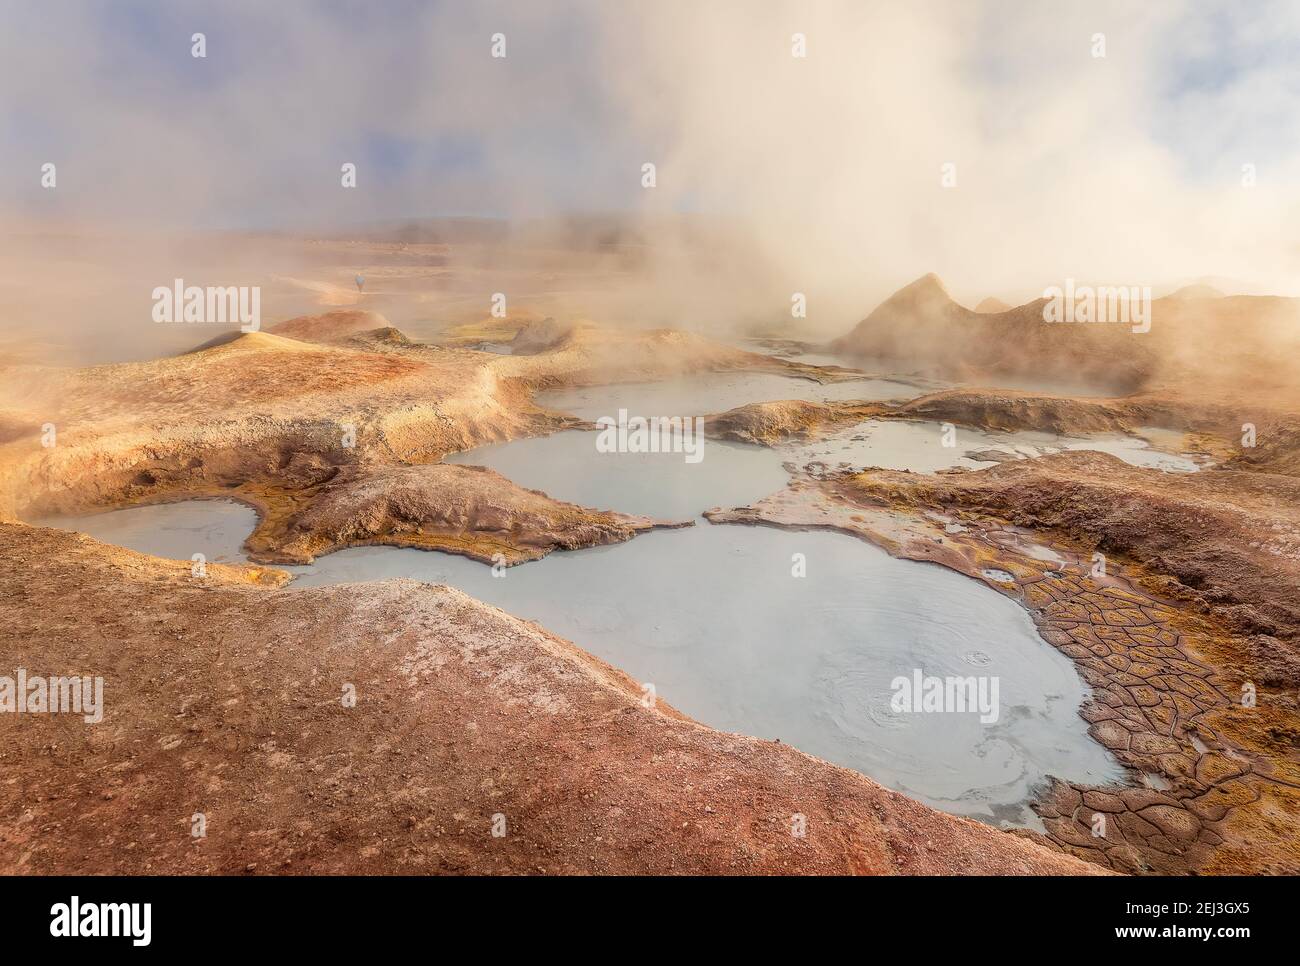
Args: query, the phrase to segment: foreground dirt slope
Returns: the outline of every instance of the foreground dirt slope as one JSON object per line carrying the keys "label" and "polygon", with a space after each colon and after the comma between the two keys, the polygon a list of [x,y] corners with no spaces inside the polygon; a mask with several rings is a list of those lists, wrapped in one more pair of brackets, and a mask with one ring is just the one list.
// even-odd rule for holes
{"label": "foreground dirt slope", "polygon": [[[1015,835],[942,814],[776,742],[717,733],[664,706],[642,707],[640,685],[572,645],[449,588],[402,580],[297,591],[256,586],[247,573],[220,567],[196,581],[187,566],[111,548],[79,535],[19,525],[0,525],[0,623],[6,664],[36,673],[103,675],[105,711],[103,723],[88,726],[74,714],[0,716],[0,850],[9,873],[386,873],[1095,873],[1098,868]],[[807,837],[790,834],[795,814],[806,816]],[[197,814],[206,821],[206,836],[192,837]],[[355,706],[341,700],[351,685]]]}

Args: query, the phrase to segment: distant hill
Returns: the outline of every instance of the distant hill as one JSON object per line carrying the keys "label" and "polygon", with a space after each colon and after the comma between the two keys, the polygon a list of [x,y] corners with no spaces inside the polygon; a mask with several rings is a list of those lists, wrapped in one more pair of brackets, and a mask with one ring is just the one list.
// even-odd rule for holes
{"label": "distant hill", "polygon": [[954,302],[937,276],[928,274],[897,291],[847,334],[832,344],[836,350],[850,355],[890,361],[894,365],[958,379],[985,378],[1001,376],[1070,382],[1093,382],[1130,392],[1142,382],[1151,365],[1143,357],[1150,349],[1150,341],[1135,344],[1126,326],[1049,325],[1043,321],[1043,299],[995,313],[979,313]]}
{"label": "distant hill", "polygon": [[1217,298],[1225,298],[1224,293],[1209,285],[1201,284],[1192,284],[1180,288],[1166,297],[1172,299]]}
{"label": "distant hill", "polygon": [[1259,392],[1300,394],[1300,300],[1267,296],[1220,296],[1207,286],[1192,286],[1151,302],[1151,332],[1135,333],[1129,325],[1117,323],[1047,323],[1044,319],[1045,298],[1001,311],[972,311],[954,301],[936,276],[930,273],[891,295],[849,332],[831,344],[835,350],[856,357],[887,362],[893,366],[959,380],[1008,378],[1052,384],[1091,384],[1125,394],[1156,383],[1179,383],[1188,391],[1207,392],[1243,382]]}

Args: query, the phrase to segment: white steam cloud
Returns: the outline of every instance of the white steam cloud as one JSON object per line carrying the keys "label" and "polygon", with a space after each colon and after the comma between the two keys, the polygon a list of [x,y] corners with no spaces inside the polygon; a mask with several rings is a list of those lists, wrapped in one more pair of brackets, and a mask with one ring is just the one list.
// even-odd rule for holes
{"label": "white steam cloud", "polygon": [[[1197,277],[1231,278],[1248,290],[1298,295],[1300,174],[1300,8],[1285,2],[861,2],[560,2],[547,3],[397,4],[7,4],[0,42],[0,152],[5,158],[0,210],[11,230],[41,231],[54,223],[167,237],[209,228],[347,231],[350,226],[453,213],[536,219],[580,213],[636,214],[655,241],[617,292],[578,307],[656,322],[779,318],[795,290],[808,295],[810,327],[840,332],[896,287],[931,270],[961,299],[1027,300],[1062,278],[1165,287]],[[339,190],[339,165],[358,163],[358,189]],[[58,164],[58,189],[41,189],[38,172],[45,161]],[[189,56],[194,32],[206,33],[207,58]],[[507,36],[507,58],[489,56],[494,33]],[[640,185],[644,162],[657,165],[657,187]],[[796,33],[806,38],[806,57],[791,55]],[[672,242],[688,229],[697,243],[683,249]]]}

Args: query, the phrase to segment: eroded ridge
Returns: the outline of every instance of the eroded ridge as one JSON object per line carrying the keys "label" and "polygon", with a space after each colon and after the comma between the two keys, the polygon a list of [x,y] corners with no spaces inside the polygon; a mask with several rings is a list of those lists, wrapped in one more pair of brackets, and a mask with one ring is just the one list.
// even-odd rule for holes
{"label": "eroded ridge", "polygon": [[[757,370],[802,379],[835,381],[853,374],[778,360],[672,330],[609,330],[590,325],[541,324],[523,329],[525,353],[507,356],[410,342],[377,313],[349,310],[287,320],[263,332],[229,334],[182,355],[147,362],[74,369],[8,365],[0,382],[0,519],[28,519],[201,497],[235,498],[259,510],[259,524],[245,549],[261,562],[302,563],[341,547],[379,543],[460,553],[485,562],[519,563],[552,551],[619,542],[653,527],[682,524],[562,503],[475,468],[439,463],[446,455],[490,443],[591,426],[583,420],[537,406],[532,395],[541,388],[639,380],[715,370]],[[42,443],[42,424],[57,432],[57,446]]]}

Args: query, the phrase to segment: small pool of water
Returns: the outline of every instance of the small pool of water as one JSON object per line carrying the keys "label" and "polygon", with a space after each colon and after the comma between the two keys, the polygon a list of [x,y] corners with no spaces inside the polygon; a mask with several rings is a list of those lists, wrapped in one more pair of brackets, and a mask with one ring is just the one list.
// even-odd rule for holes
{"label": "small pool of water", "polygon": [[[483,448],[454,456],[448,462],[490,466],[514,482],[581,505],[697,522],[690,529],[647,533],[625,544],[552,555],[493,576],[491,568],[465,558],[410,549],[363,547],[327,555],[310,567],[289,567],[299,587],[400,576],[445,583],[543,626],[654,687],[661,698],[710,726],[787,742],[943,809],[1001,824],[1039,827],[1026,803],[1050,775],[1069,781],[1099,784],[1123,779],[1124,771],[1088,733],[1077,711],[1089,692],[1069,660],[1041,639],[1023,608],[984,584],[933,565],[895,559],[869,544],[842,534],[709,525],[698,516],[704,509],[752,504],[787,484],[784,462],[887,467],[925,472],[956,466],[983,468],[987,449],[1027,457],[1066,448],[1099,448],[1140,465],[1189,472],[1196,462],[1154,450],[1141,439],[1108,435],[1085,440],[1040,433],[997,434],[932,422],[867,421],[823,442],[771,449],[706,439],[701,462],[689,463],[683,454],[601,454],[595,432],[573,431]],[[649,385],[597,387],[545,395],[543,403],[593,420],[625,409],[640,416],[704,414],[767,398],[901,398],[915,388],[881,379],[824,385],[767,374],[733,373]],[[252,509],[225,501],[188,501],[51,521],[111,543],[187,561],[200,552],[211,562],[242,560],[241,544],[256,522]],[[971,678],[998,685],[997,719],[983,723],[976,712],[908,713],[892,705],[896,682],[916,675]],[[990,567],[990,580],[1008,577]]]}
{"label": "small pool of water", "polygon": [[[936,566],[895,559],[867,543],[839,534],[700,524],[687,530],[650,532],[626,544],[558,554],[492,576],[491,568],[464,558],[409,549],[366,547],[329,554],[310,567],[290,567],[300,587],[401,576],[449,584],[522,618],[531,619],[654,687],[659,697],[712,727],[783,741],[945,810],[1000,824],[1038,827],[1026,803],[1048,775],[1095,784],[1120,779],[1124,771],[1092,738],[1076,711],[1088,693],[1069,660],[1042,641],[1022,607],[976,582]],[[252,525],[252,510],[226,501],[190,501],[57,521],[108,542],[184,560],[201,551],[211,559],[239,559],[238,546]],[[912,679],[917,671],[926,676],[997,679],[997,720],[982,722],[976,712],[911,713],[893,708],[896,678]]]}
{"label": "small pool of water", "polygon": [[815,443],[784,445],[777,450],[799,465],[821,461],[830,468],[880,468],[929,472],[956,467],[981,468],[995,463],[985,455],[990,450],[1016,458],[1030,458],[1068,450],[1090,450],[1106,452],[1130,464],[1170,472],[1198,472],[1203,461],[1191,455],[1164,452],[1153,448],[1146,440],[1120,434],[1100,434],[1089,437],[1065,437],[1045,432],[994,433],[972,428],[931,421],[893,420],[871,420],[851,427]]}
{"label": "small pool of water", "polygon": [[[880,468],[929,472],[956,467],[978,469],[995,462],[978,455],[989,450],[1027,458],[1076,449],[1106,452],[1130,464],[1170,472],[1197,472],[1207,461],[1202,457],[1155,448],[1151,441],[1168,448],[1180,436],[1159,430],[1148,430],[1149,440],[1114,432],[1077,437],[1035,431],[993,432],[972,428],[937,421],[867,420],[813,443],[794,443],[776,447],[777,462],[821,462],[832,468]],[[608,385],[540,393],[538,403],[594,421],[602,417],[616,418],[620,407],[632,417],[715,414],[751,402],[775,399],[843,400],[848,399],[907,399],[923,393],[918,387],[885,379],[867,379],[827,385],[762,373],[715,373],[662,383]],[[522,485],[541,489],[561,499],[576,499],[551,490],[542,482],[527,482],[513,474],[518,471],[541,481],[554,475],[535,466],[537,457],[548,454],[551,444],[525,440],[473,451],[487,464]],[[554,444],[557,455],[578,452],[581,443]],[[459,453],[448,461],[477,463],[479,457]],[[752,455],[733,459],[756,467],[763,459]]]}
{"label": "small pool of water", "polygon": [[195,554],[202,554],[207,563],[242,563],[248,561],[241,545],[257,524],[257,514],[251,507],[228,500],[188,500],[180,502],[138,506],[96,514],[55,517],[31,521],[35,525],[53,527],[85,533],[100,541],[168,559],[192,561]]}
{"label": "small pool of water", "polygon": [[859,424],[817,442],[785,444],[775,449],[785,459],[798,465],[819,462],[831,469],[847,468],[860,469],[871,467],[929,473],[954,467],[979,468],[990,464],[970,458],[966,453],[991,446],[992,439],[976,430],[964,431],[960,426],[947,433],[942,423],[895,420],[871,420]]}
{"label": "small pool of water", "polygon": [[557,499],[599,509],[609,509],[667,519],[691,519],[710,508],[748,505],[783,488],[789,480],[778,453],[759,447],[704,438],[700,462],[687,463],[682,453],[599,453],[596,448],[598,433],[589,431],[566,431],[549,436],[492,445],[449,456],[445,462],[488,466],[521,486],[542,491]]}
{"label": "small pool of water", "polygon": [[816,401],[839,400],[907,400],[923,394],[923,390],[910,384],[883,379],[866,378],[826,384],[768,373],[740,372],[719,372],[693,375],[662,382],[607,385],[542,392],[536,397],[539,404],[592,421],[604,416],[616,417],[619,409],[626,409],[631,416],[707,415],[722,412],[751,403],[792,399]]}
{"label": "small pool of water", "polygon": [[1204,459],[1191,454],[1166,452],[1154,448],[1148,440],[1119,434],[1102,434],[1082,439],[1065,437],[1056,445],[1068,450],[1093,450],[1108,453],[1132,465],[1176,473],[1187,473],[1198,472],[1206,463]]}

